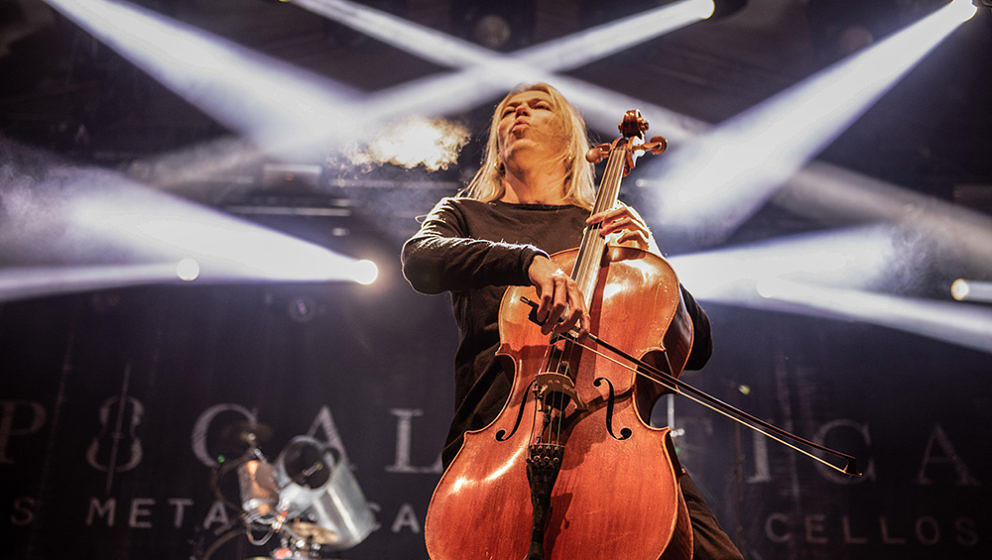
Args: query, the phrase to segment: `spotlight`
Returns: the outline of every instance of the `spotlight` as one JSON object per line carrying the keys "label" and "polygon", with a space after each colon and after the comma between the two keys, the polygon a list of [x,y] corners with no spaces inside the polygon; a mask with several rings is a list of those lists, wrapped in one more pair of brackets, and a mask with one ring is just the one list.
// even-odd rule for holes
{"label": "spotlight", "polygon": [[715,3],[711,0],[697,0],[693,3],[700,7],[700,18],[705,20],[710,18],[716,13],[717,7]]}
{"label": "spotlight", "polygon": [[992,282],[988,282],[969,280],[959,278],[951,284],[950,292],[953,298],[958,301],[969,301],[992,302]]}
{"label": "spotlight", "polygon": [[[977,13],[980,1],[984,3],[989,0],[973,0],[973,2],[969,2],[968,0],[952,0],[951,5],[955,7],[955,12],[962,22],[969,20]],[[984,4],[987,6],[991,4]]]}
{"label": "spotlight", "polygon": [[961,301],[966,300],[970,292],[970,288],[969,284],[966,280],[959,278],[952,283],[950,290],[952,297],[956,300]]}
{"label": "spotlight", "polygon": [[410,169],[421,165],[430,172],[446,169],[456,161],[463,146],[468,143],[471,135],[467,128],[454,122],[443,119],[432,119],[419,116],[410,116],[394,122],[362,145],[355,144],[343,153],[352,165],[370,168],[374,165],[390,164]]}
{"label": "spotlight", "polygon": [[183,258],[177,263],[176,270],[176,274],[181,280],[189,282],[194,280],[199,276],[200,272],[199,264],[195,259],[189,258]]}
{"label": "spotlight", "polygon": [[372,284],[378,278],[378,268],[375,263],[367,259],[363,259],[352,264],[352,277],[354,281],[364,285]]}

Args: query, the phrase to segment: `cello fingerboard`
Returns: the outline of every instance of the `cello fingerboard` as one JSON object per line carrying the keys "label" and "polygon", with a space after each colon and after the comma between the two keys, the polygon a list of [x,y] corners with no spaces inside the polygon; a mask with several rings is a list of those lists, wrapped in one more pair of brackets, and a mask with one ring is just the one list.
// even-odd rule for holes
{"label": "cello fingerboard", "polygon": [[[596,285],[603,252],[606,246],[606,239],[600,235],[601,223],[585,227],[578,255],[571,276],[584,295],[587,308],[592,305],[591,299]],[[613,208],[618,200],[620,185],[623,176],[624,164],[628,149],[625,142],[619,142],[611,151],[596,197],[592,212],[593,214]]]}

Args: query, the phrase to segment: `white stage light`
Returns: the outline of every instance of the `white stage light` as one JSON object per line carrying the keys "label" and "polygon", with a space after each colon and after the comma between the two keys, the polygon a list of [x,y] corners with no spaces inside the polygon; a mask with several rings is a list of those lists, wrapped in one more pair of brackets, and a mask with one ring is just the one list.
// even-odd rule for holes
{"label": "white stage light", "polygon": [[934,242],[942,259],[957,260],[988,274],[992,274],[992,218],[985,214],[904,189],[891,184],[821,162],[813,162],[790,179],[788,187],[777,194],[775,200],[776,204],[802,216],[830,224],[845,224],[864,222],[884,222],[897,225]]}
{"label": "white stage light", "polygon": [[[356,259],[148,188],[104,170],[60,166],[56,161],[42,173],[37,172],[45,157],[0,139],[0,147],[17,156],[14,161],[31,161],[35,167],[33,174],[8,165],[8,184],[0,193],[0,205],[18,210],[0,222],[0,247],[7,261],[0,292],[21,297],[125,285],[197,279],[199,283],[258,281],[356,281]],[[15,268],[26,247],[42,247],[45,251],[34,251],[34,261],[66,263],[62,267]],[[369,264],[358,264],[362,281],[370,281]],[[101,266],[86,266],[97,261]]]}
{"label": "white stage light", "polygon": [[[250,50],[160,14],[127,3],[104,0],[44,0],[49,4],[177,94],[221,123],[250,137],[261,146],[276,154],[295,156],[311,142],[329,142],[356,128],[353,124],[361,113],[350,107],[357,97],[351,89]],[[315,148],[318,157],[326,153],[324,145]]]}
{"label": "white stage light", "polygon": [[970,0],[952,0],[951,4],[953,5],[954,15],[962,22],[968,21],[977,13],[978,7]]}
{"label": "white stage light", "polygon": [[176,274],[182,281],[192,281],[198,278],[200,271],[199,263],[195,259],[189,258],[183,258],[176,264]]}
{"label": "white stage light", "polygon": [[765,301],[760,307],[782,311],[853,320],[879,325],[992,353],[992,309],[955,303],[905,298],[856,290],[846,290],[784,280],[766,279],[761,281],[758,288]]}
{"label": "white stage light", "polygon": [[964,279],[960,278],[954,281],[951,286],[950,293],[955,300],[962,301],[968,298],[970,291],[969,282]]}
{"label": "white stage light", "polygon": [[63,193],[65,215],[58,217],[68,223],[67,227],[94,243],[127,245],[134,253],[159,258],[191,258],[199,262],[201,282],[247,280],[290,281],[353,281],[350,268],[355,259],[335,253],[316,245],[126,181],[106,172],[67,171],[65,183],[73,186]]}
{"label": "white stage light", "polygon": [[346,148],[344,154],[351,164],[367,168],[388,163],[409,169],[422,165],[428,171],[446,169],[456,162],[461,148],[469,141],[470,133],[466,127],[444,119],[430,119],[414,116],[392,123],[366,141],[354,144],[354,149]]}
{"label": "white stage light", "polygon": [[913,282],[923,268],[928,254],[926,242],[903,234],[899,228],[876,226],[770,240],[743,246],[672,257],[670,261],[679,274],[681,282],[700,300],[761,309],[856,320],[902,330],[986,351],[992,352],[992,309],[873,293],[876,286]]}
{"label": "white stage light", "polygon": [[756,303],[755,291],[762,281],[784,279],[838,287],[862,289],[882,285],[898,287],[916,278],[926,252],[922,241],[909,240],[893,227],[871,226],[800,235],[762,241],[746,245],[671,257],[670,261],[678,272],[681,281],[701,300],[746,305]]}
{"label": "white stage light", "polygon": [[860,53],[842,61],[720,125],[710,133],[674,151],[669,158],[650,163],[640,176],[657,180],[660,214],[652,217],[668,234],[701,239],[707,244],[721,240],[763,205],[787,179],[848,127],[933,48],[963,21],[961,0],[954,1],[929,16]]}
{"label": "white stage light", "polygon": [[373,284],[378,277],[378,268],[375,262],[365,259],[354,262],[352,266],[352,278],[358,283],[365,285]]}
{"label": "white stage light", "polygon": [[955,300],[962,301],[992,302],[992,282],[986,282],[959,278],[952,283],[950,291],[952,296]]}

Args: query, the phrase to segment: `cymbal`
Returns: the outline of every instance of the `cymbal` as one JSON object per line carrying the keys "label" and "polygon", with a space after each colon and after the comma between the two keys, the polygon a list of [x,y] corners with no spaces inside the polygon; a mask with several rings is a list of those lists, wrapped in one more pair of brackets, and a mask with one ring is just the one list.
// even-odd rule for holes
{"label": "cymbal", "polygon": [[227,444],[238,446],[266,441],[272,436],[273,432],[272,428],[264,424],[259,423],[246,420],[240,420],[227,425],[220,431],[220,439]]}
{"label": "cymbal", "polygon": [[339,541],[339,536],[335,531],[325,528],[313,523],[298,521],[294,521],[287,526],[294,534],[303,539],[312,539],[312,542],[321,545],[333,543]]}

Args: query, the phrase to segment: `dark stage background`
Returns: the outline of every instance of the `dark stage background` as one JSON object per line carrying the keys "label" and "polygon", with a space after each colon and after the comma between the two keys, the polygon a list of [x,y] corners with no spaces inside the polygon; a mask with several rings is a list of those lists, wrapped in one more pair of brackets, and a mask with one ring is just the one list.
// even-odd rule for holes
{"label": "dark stage background", "polygon": [[[224,452],[219,435],[225,426],[248,417],[271,426],[276,434],[261,446],[272,458],[293,435],[308,433],[344,448],[369,499],[377,504],[378,528],[368,540],[341,558],[424,558],[421,523],[438,473],[436,463],[451,404],[451,358],[455,333],[445,297],[416,296],[391,268],[378,287],[236,286],[217,288],[141,288],[4,305],[0,319],[4,381],[0,426],[6,558],[182,558],[209,545],[230,514],[217,505],[209,488],[211,461]],[[861,482],[844,479],[691,403],[676,403],[680,456],[731,535],[752,558],[985,558],[990,550],[989,474],[992,451],[986,434],[992,408],[988,355],[881,328],[711,305],[717,352],[708,367],[685,378],[768,420],[859,456],[866,476]],[[113,422],[125,393],[125,436],[110,470]],[[239,558],[253,548],[240,539],[221,548],[217,558]],[[302,304],[313,309],[305,321],[289,310]],[[664,399],[655,416],[664,422]]]}
{"label": "dark stage background", "polygon": [[[365,543],[334,556],[351,560],[425,558],[422,526],[430,494],[440,475],[439,454],[452,408],[452,362],[457,336],[446,296],[419,296],[401,279],[399,247],[438,198],[453,194],[477,168],[484,125],[495,99],[451,118],[476,133],[453,168],[435,173],[384,166],[370,171],[344,167],[334,158],[316,162],[317,174],[304,181],[266,172],[268,160],[163,186],[156,171],[176,171],[176,159],[155,167],[156,156],[232,137],[231,132],[36,0],[0,0],[3,40],[0,50],[0,177],[5,190],[23,177],[41,178],[48,160],[107,169],[193,201],[235,214],[238,207],[349,209],[345,217],[241,217],[379,264],[381,277],[374,285],[249,283],[145,286],[0,302],[0,558],[166,560],[202,556],[225,533],[234,515],[215,500],[209,484],[219,457],[232,458],[222,439],[223,429],[248,418],[272,427],[274,435],[260,447],[272,459],[294,435],[309,434],[340,449],[375,509],[378,527]],[[847,480],[688,401],[675,402],[678,456],[748,560],[981,559],[992,557],[992,442],[992,362],[988,353],[862,322],[817,318],[704,301],[714,329],[715,354],[706,368],[683,379],[782,427],[858,456],[865,478]],[[754,0],[724,20],[690,27],[569,71],[568,75],[716,124],[847,55],[839,38],[850,25],[881,39],[941,2],[903,1]],[[953,35],[817,158],[824,162],[980,211],[992,210],[991,14],[985,9]],[[147,0],[136,3],[352,87],[364,95],[448,70],[293,6],[266,0]],[[561,1],[481,2],[384,0],[362,3],[468,40],[483,8],[505,15],[515,33],[496,50],[508,52],[656,6],[659,2]],[[728,246],[850,223],[843,217],[794,212],[782,204],[770,204],[721,243]],[[0,272],[26,266],[91,264],[92,250],[56,259],[45,242],[23,248],[0,239]],[[947,299],[947,282],[957,270],[912,275],[912,296]],[[256,548],[240,536],[220,545],[213,558],[239,559],[268,554],[272,544]],[[633,189],[624,199],[640,208],[650,189]],[[11,220],[18,209],[4,199],[0,220]],[[660,240],[670,255],[707,248],[671,246]],[[661,400],[653,417],[665,423],[667,400]],[[226,478],[221,487],[232,498],[238,489]],[[595,138],[606,139],[615,131],[596,129]],[[117,418],[124,434],[114,447]],[[117,253],[95,260],[112,264]]]}

